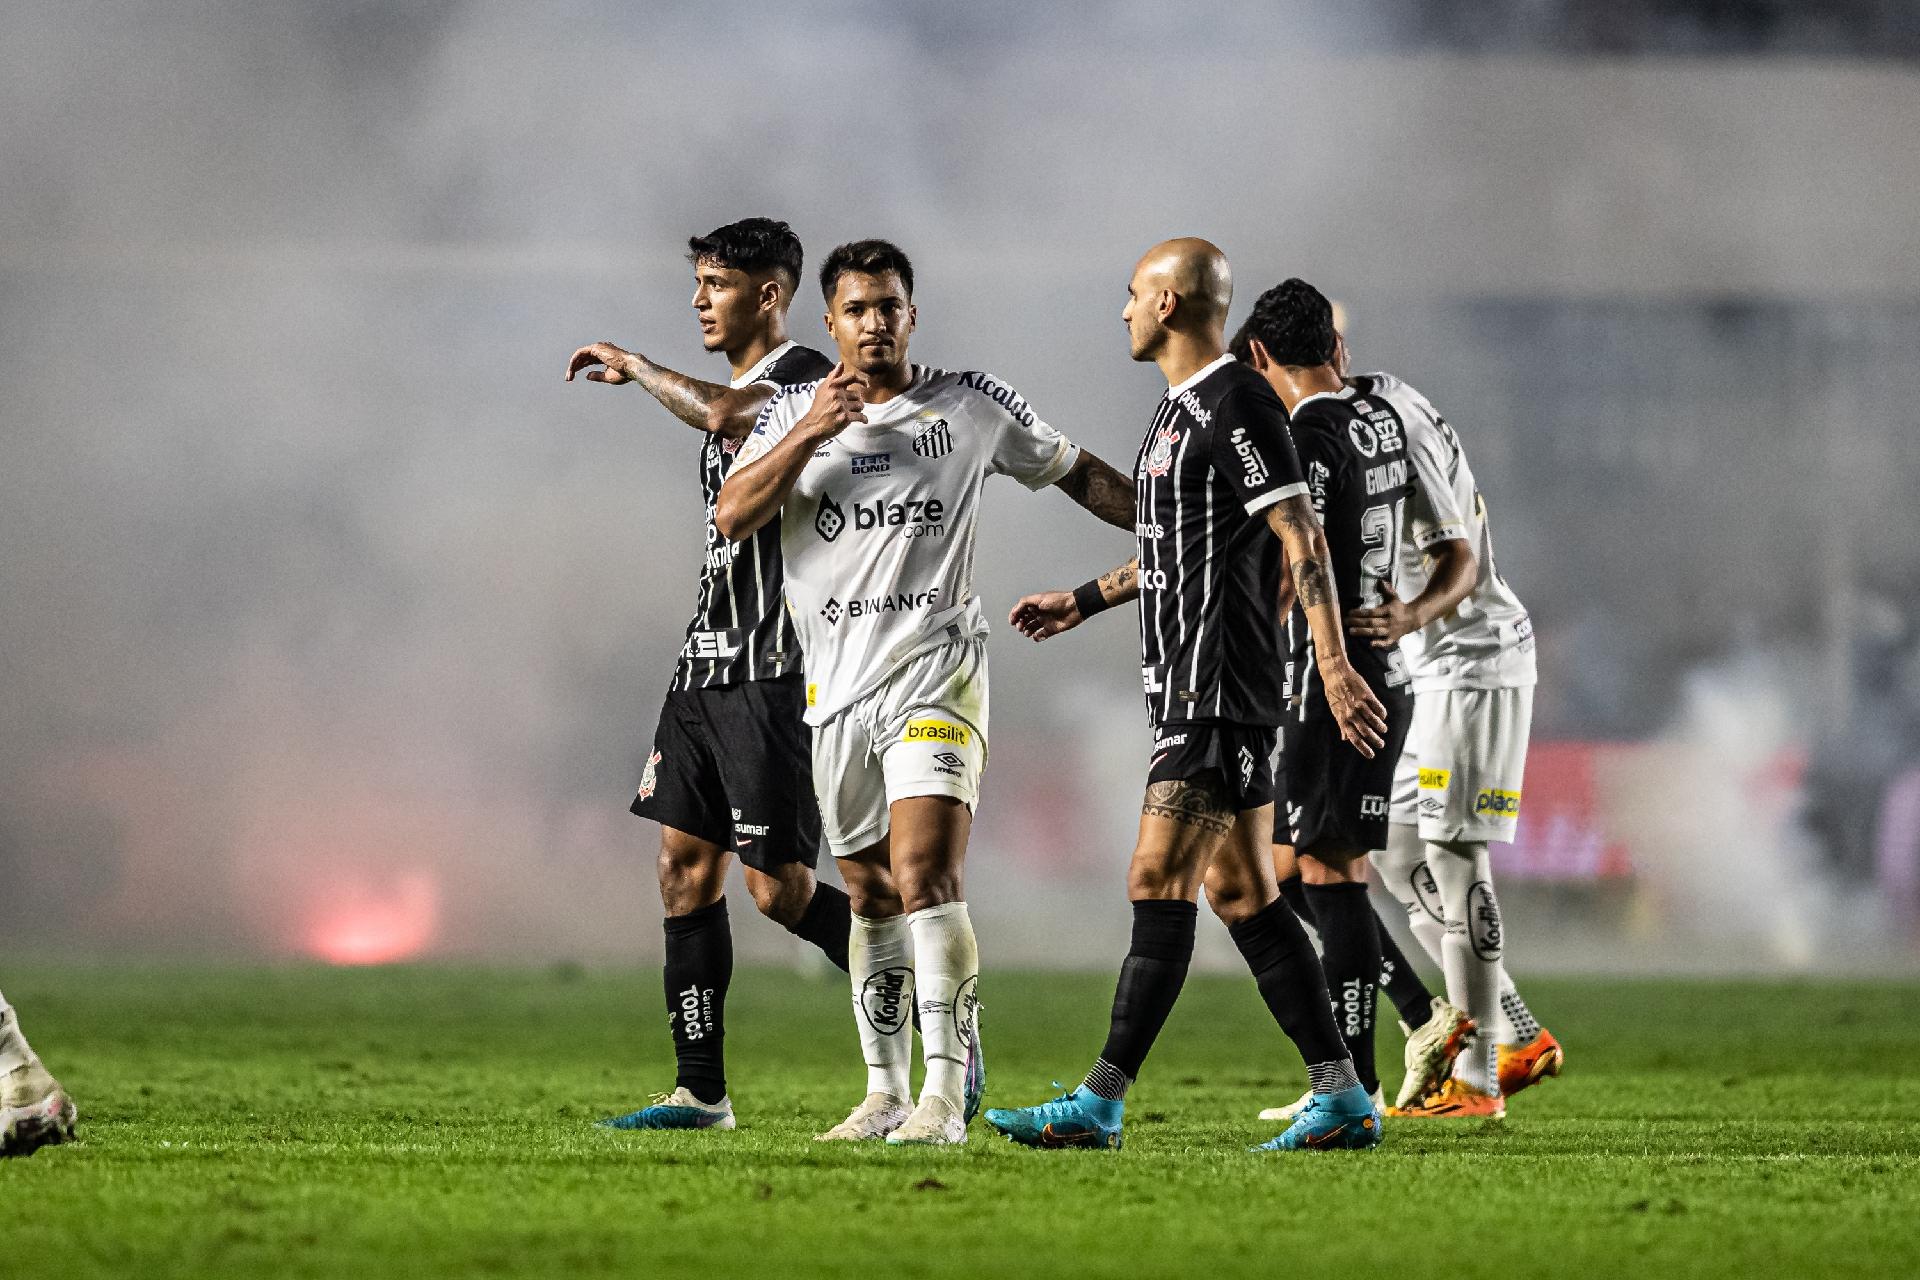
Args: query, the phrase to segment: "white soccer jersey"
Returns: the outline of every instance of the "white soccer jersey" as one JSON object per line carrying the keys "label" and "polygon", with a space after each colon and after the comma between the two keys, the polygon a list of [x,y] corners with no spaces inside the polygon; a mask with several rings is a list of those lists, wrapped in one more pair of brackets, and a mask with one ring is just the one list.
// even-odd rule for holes
{"label": "white soccer jersey", "polygon": [[1374,373],[1352,379],[1357,391],[1383,398],[1396,410],[1404,424],[1417,488],[1408,507],[1407,537],[1402,543],[1398,594],[1408,600],[1426,588],[1428,577],[1425,551],[1439,541],[1464,539],[1473,547],[1478,563],[1478,579],[1472,592],[1449,613],[1401,640],[1415,693],[1447,689],[1487,689],[1525,687],[1536,683],[1535,644],[1528,612],[1496,569],[1486,508],[1455,431],[1417,390],[1390,374]]}
{"label": "white soccer jersey", "polygon": [[[980,372],[955,373],[916,365],[911,386],[892,400],[865,408],[866,423],[856,423],[815,452],[781,510],[786,601],[806,654],[808,723],[819,725],[878,685],[900,665],[930,647],[989,630],[972,586],[979,493],[987,474],[1007,474],[1035,490],[1058,481],[1076,462],[1079,451],[1002,382]],[[785,389],[766,407],[734,466],[744,468],[768,452],[811,409],[818,382]]]}

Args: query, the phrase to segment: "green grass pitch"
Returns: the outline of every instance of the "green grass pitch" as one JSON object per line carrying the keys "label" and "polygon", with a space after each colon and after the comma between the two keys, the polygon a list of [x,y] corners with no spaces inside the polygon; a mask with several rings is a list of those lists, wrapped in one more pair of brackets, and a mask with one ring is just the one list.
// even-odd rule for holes
{"label": "green grass pitch", "polygon": [[[1920,1264],[1920,986],[1539,980],[1528,994],[1569,1050],[1568,1074],[1517,1098],[1506,1122],[1389,1122],[1384,1148],[1362,1153],[1252,1155],[1245,1148],[1273,1132],[1253,1112],[1297,1093],[1303,1072],[1244,980],[1192,980],[1131,1101],[1126,1148],[1118,1153],[1017,1150],[976,1124],[964,1150],[823,1146],[809,1140],[856,1102],[864,1080],[841,982],[754,970],[737,975],[729,1010],[733,1094],[745,1127],[734,1133],[630,1135],[591,1125],[672,1083],[660,992],[653,974],[399,969],[87,970],[12,963],[0,973],[35,1045],[80,1101],[82,1142],[0,1165],[0,1276],[658,1276],[1361,1275],[1916,1275]],[[983,987],[991,1104],[1035,1102],[1086,1067],[1102,1033],[1111,976],[989,973]],[[1398,1063],[1398,1034],[1382,1036],[1383,1062]]]}

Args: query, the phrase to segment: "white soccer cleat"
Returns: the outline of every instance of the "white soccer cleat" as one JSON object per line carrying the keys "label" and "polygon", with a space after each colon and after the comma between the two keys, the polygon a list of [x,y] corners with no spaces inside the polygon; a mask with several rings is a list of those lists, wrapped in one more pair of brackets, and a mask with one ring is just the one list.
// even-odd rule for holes
{"label": "white soccer cleat", "polygon": [[1396,1108],[1407,1108],[1440,1091],[1452,1076],[1454,1063],[1477,1025],[1464,1011],[1436,996],[1432,1001],[1430,1019],[1417,1030],[1400,1024],[1408,1036],[1404,1057],[1406,1072],[1395,1103]]}
{"label": "white soccer cleat", "polygon": [[76,1106],[36,1057],[0,1078],[0,1156],[26,1156],[44,1146],[66,1142],[74,1137],[77,1114]]}
{"label": "white soccer cleat", "polygon": [[911,1113],[906,1101],[891,1094],[877,1092],[868,1094],[846,1119],[826,1132],[816,1136],[815,1141],[862,1141],[884,1138],[898,1129],[907,1121]]}
{"label": "white soccer cleat", "polygon": [[[1258,1118],[1263,1121],[1293,1121],[1312,1101],[1314,1096],[1310,1089],[1293,1103],[1284,1106],[1264,1109],[1259,1113]],[[1384,1098],[1380,1089],[1376,1088],[1370,1096],[1376,1107],[1384,1108]]]}
{"label": "white soccer cleat", "polygon": [[887,1145],[958,1145],[967,1142],[966,1121],[961,1110],[943,1096],[925,1094],[912,1114],[887,1137]]}

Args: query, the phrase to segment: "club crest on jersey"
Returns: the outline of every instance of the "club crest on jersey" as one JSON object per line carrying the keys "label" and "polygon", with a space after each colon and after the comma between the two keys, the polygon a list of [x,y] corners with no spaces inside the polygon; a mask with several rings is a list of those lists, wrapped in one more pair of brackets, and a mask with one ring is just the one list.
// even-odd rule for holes
{"label": "club crest on jersey", "polygon": [[824,541],[831,542],[837,538],[846,526],[846,519],[844,511],[829,495],[823,495],[813,523],[816,531]]}
{"label": "club crest on jersey", "polygon": [[940,418],[920,431],[914,438],[911,447],[914,454],[930,459],[937,459],[951,452],[953,445],[952,433],[948,421],[944,418]]}
{"label": "club crest on jersey", "polygon": [[1160,428],[1156,433],[1155,439],[1146,456],[1145,463],[1147,474],[1156,477],[1165,475],[1171,467],[1174,448],[1180,438],[1180,432],[1167,428]]}
{"label": "club crest on jersey", "polygon": [[657,788],[657,772],[662,756],[659,751],[654,751],[650,755],[645,765],[638,789],[638,795],[641,800],[651,799]]}

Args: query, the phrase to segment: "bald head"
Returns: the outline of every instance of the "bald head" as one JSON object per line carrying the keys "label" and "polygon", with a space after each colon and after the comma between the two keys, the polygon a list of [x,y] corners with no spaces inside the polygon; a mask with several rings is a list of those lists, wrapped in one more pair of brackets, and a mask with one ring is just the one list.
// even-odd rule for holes
{"label": "bald head", "polygon": [[1230,267],[1224,253],[1209,241],[1195,237],[1181,237],[1162,242],[1150,249],[1137,266],[1135,278],[1150,289],[1171,291],[1180,301],[1168,326],[1187,330],[1197,324],[1222,325],[1229,308],[1232,290]]}

